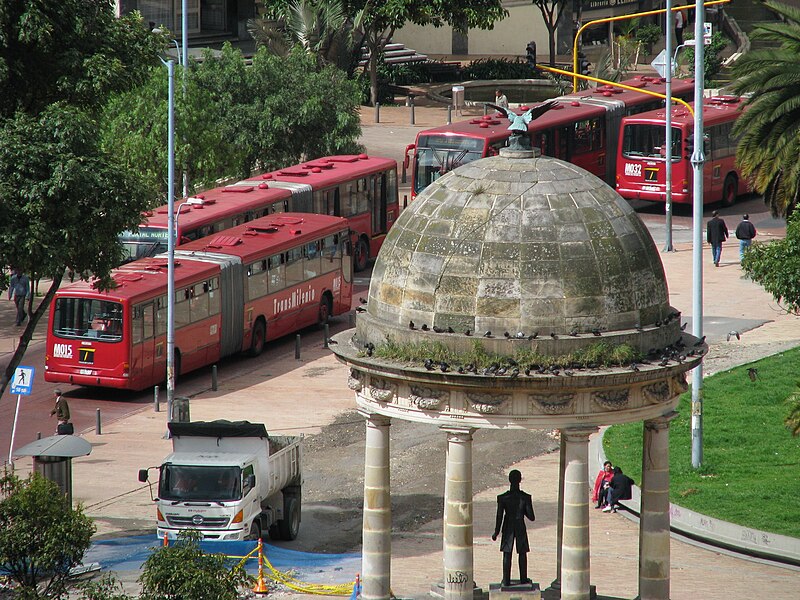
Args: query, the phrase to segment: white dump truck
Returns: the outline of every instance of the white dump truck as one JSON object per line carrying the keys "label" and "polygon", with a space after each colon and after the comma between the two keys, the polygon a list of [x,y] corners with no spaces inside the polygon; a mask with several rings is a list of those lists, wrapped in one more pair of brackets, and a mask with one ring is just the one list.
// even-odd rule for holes
{"label": "white dump truck", "polygon": [[[159,469],[158,494],[155,500],[157,508],[157,536],[175,540],[181,530],[196,529],[208,540],[254,540],[268,534],[271,539],[292,540],[297,536],[301,519],[301,492],[302,486],[301,453],[302,436],[269,436],[264,425],[247,422],[212,421],[212,422],[168,423],[174,451],[165,458]],[[147,482],[149,469],[140,469],[139,477],[140,482]]]}

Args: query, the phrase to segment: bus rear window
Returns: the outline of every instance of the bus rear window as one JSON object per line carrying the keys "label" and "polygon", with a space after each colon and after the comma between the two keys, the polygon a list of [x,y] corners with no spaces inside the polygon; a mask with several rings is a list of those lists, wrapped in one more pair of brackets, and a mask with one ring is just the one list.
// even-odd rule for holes
{"label": "bus rear window", "polygon": [[[622,153],[625,158],[662,158],[666,156],[665,142],[666,134],[664,125],[652,124],[634,124],[624,125]],[[672,127],[672,156],[673,160],[681,158],[681,129]]]}
{"label": "bus rear window", "polygon": [[55,300],[53,323],[53,333],[56,337],[75,339],[88,339],[111,342],[117,342],[122,340],[123,328],[123,311],[122,304],[98,299],[60,297]]}

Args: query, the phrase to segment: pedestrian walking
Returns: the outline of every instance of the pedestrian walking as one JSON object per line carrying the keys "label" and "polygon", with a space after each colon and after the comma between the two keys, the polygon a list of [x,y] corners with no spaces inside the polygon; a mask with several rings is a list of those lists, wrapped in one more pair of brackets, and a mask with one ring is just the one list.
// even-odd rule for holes
{"label": "pedestrian walking", "polygon": [[52,416],[56,416],[58,422],[56,432],[57,435],[72,434],[74,430],[72,425],[70,422],[70,410],[66,399],[63,397],[60,389],[54,390],[55,400],[55,405],[50,414]]}
{"label": "pedestrian walking", "polygon": [[16,268],[10,280],[9,293],[9,300],[14,299],[16,310],[16,326],[21,326],[24,321],[27,317],[27,313],[25,307],[25,302],[30,290],[30,280],[20,269]]}
{"label": "pedestrian walking", "polygon": [[750,247],[753,238],[755,238],[757,234],[756,229],[753,224],[749,220],[749,215],[744,213],[742,220],[738,225],[735,231],[735,237],[739,240],[740,254],[740,262],[744,257],[745,251]]}
{"label": "pedestrian walking", "polygon": [[684,10],[678,10],[674,12],[674,23],[675,41],[676,47],[684,44],[683,33],[687,18]]}
{"label": "pedestrian walking", "polygon": [[711,245],[713,262],[718,268],[721,256],[722,243],[729,238],[729,233],[725,221],[718,216],[718,211],[712,211],[712,219],[707,222],[707,242]]}
{"label": "pedestrian walking", "polygon": [[509,105],[507,97],[501,90],[497,89],[495,92],[495,104],[503,108],[509,108]]}

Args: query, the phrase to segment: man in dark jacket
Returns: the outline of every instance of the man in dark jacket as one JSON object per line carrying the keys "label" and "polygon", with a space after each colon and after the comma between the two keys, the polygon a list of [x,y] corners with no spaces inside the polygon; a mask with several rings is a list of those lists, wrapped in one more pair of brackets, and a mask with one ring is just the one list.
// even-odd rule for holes
{"label": "man in dark jacket", "polygon": [[749,220],[749,215],[745,214],[742,221],[738,225],[735,231],[735,236],[740,242],[740,261],[743,259],[745,251],[751,245],[752,239],[756,237],[756,230],[753,224]]}
{"label": "man in dark jacket", "polygon": [[713,262],[718,268],[721,256],[722,244],[730,236],[726,225],[723,219],[718,216],[718,211],[712,211],[712,219],[707,222],[707,242],[711,245]]}
{"label": "man in dark jacket", "polygon": [[525,519],[535,520],[531,496],[520,489],[521,473],[516,469],[509,472],[510,490],[497,496],[497,505],[496,525],[492,540],[496,540],[502,529],[501,548],[503,555],[503,586],[509,586],[511,569],[512,554],[515,542],[519,560],[519,570],[520,578],[519,583],[530,583],[527,574],[527,554],[529,550]]}
{"label": "man in dark jacket", "polygon": [[603,512],[616,512],[619,505],[619,500],[630,500],[632,497],[632,489],[634,482],[632,479],[623,473],[621,468],[617,466],[614,469],[614,474],[609,485],[609,498],[607,506],[603,510]]}

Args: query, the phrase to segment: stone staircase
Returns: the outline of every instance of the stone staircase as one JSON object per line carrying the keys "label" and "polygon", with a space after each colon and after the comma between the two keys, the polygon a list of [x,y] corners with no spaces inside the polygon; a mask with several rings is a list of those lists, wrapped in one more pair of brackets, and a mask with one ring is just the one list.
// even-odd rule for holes
{"label": "stone staircase", "polygon": [[[778,17],[760,2],[756,0],[737,0],[725,5],[724,11],[728,19],[735,21],[735,28],[748,38],[747,50],[751,50],[778,47],[776,43],[763,40],[751,40],[750,35],[754,29],[763,23],[776,21]],[[732,69],[733,63],[727,63],[717,77],[717,84],[721,87],[726,87],[732,79]],[[795,0],[785,3],[800,5],[800,0]]]}

